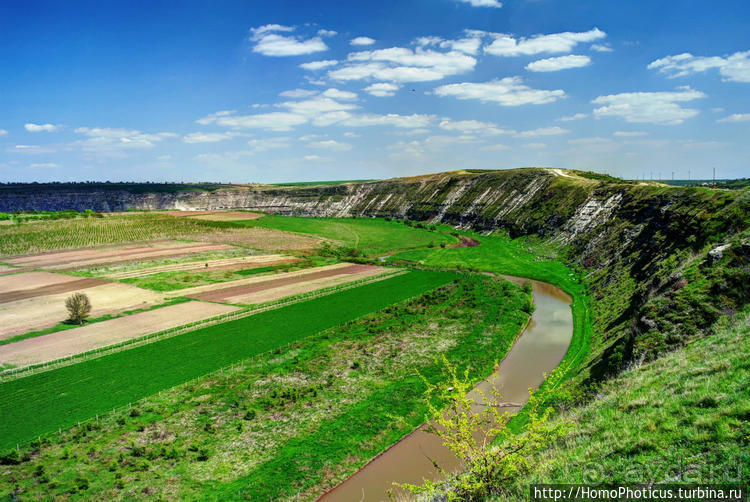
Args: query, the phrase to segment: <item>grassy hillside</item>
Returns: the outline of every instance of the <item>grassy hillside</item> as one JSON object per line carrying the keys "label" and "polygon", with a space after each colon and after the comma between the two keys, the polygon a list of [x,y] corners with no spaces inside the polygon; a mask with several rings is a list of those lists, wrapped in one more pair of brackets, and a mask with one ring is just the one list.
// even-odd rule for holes
{"label": "grassy hillside", "polygon": [[737,318],[734,326],[722,328],[715,335],[697,340],[650,363],[638,364],[603,385],[596,399],[584,406],[566,411],[557,420],[569,431],[550,447],[527,458],[529,469],[514,480],[495,487],[493,500],[528,500],[528,483],[662,483],[685,482],[708,483],[736,483],[746,481],[750,475],[750,457],[747,453],[750,440],[750,326],[745,313]]}

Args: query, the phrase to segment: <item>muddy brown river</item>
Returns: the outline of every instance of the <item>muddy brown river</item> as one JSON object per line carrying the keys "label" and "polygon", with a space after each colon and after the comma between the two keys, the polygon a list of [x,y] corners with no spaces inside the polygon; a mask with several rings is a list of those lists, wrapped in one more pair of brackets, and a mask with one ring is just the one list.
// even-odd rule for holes
{"label": "muddy brown river", "polygon": [[[503,402],[516,404],[503,408],[513,413],[528,400],[528,388],[536,388],[542,383],[544,373],[548,374],[557,367],[567,351],[572,337],[573,325],[570,296],[555,286],[531,280],[536,309],[528,326],[518,338],[497,370],[490,378],[478,384],[477,389],[488,390],[493,384],[499,389]],[[410,500],[408,494],[394,487],[393,482],[420,484],[426,479],[437,481],[441,476],[432,463],[431,458],[447,472],[457,472],[461,466],[459,461],[442,443],[441,439],[418,428],[396,443],[349,478],[319,498],[318,502],[372,502],[389,501],[388,490],[392,490],[396,500]],[[509,276],[502,277],[521,285],[526,279]]]}

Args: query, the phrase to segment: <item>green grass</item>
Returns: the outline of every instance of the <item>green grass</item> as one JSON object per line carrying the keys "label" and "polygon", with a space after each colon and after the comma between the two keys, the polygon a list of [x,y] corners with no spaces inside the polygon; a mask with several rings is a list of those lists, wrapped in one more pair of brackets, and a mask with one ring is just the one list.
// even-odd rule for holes
{"label": "green grass", "polygon": [[147,396],[239,361],[282,346],[437,287],[454,279],[456,274],[414,271],[400,276],[221,324],[200,329],[186,334],[61,368],[0,384],[0,393],[3,397],[0,407],[0,449],[29,441],[39,435],[51,432]]}
{"label": "green grass", "polygon": [[431,245],[437,246],[441,243],[451,244],[457,242],[454,238],[444,234],[428,230],[409,227],[399,222],[372,218],[309,218],[268,215],[261,218],[242,223],[248,226],[256,226],[316,236],[335,241],[343,246],[357,249],[367,255],[376,255],[401,250],[424,247]]}
{"label": "green grass", "polygon": [[527,500],[528,483],[662,483],[685,482],[714,483],[741,482],[750,476],[750,335],[748,315],[741,315],[736,326],[717,330],[717,334],[693,342],[654,361],[628,370],[604,384],[596,400],[561,416],[558,420],[568,426],[568,433],[550,448],[528,459],[530,471],[510,485],[498,500]]}
{"label": "green grass", "polygon": [[570,347],[563,362],[570,367],[569,378],[583,364],[589,352],[593,333],[588,298],[585,285],[579,280],[579,274],[555,258],[555,250],[543,243],[522,238],[512,239],[503,235],[484,236],[473,232],[459,232],[480,241],[480,246],[465,248],[432,248],[399,253],[390,257],[388,261],[395,262],[402,260],[418,263],[430,267],[471,270],[519,276],[546,282],[555,285],[570,295],[574,301],[571,306],[573,315],[574,331]]}
{"label": "green grass", "polygon": [[[19,499],[55,498],[90,499],[235,499],[248,492],[253,500],[281,500],[301,491],[300,501],[310,499],[347,476],[422,421],[425,411],[422,396],[423,384],[416,371],[433,380],[444,378],[439,361],[441,354],[460,367],[469,366],[473,379],[481,379],[491,372],[495,362],[502,358],[529,317],[520,310],[529,298],[508,282],[475,274],[457,274],[457,280],[425,294],[311,336],[261,358],[195,380],[148,398],[130,410],[120,410],[20,450],[21,464],[2,468],[11,475],[0,477],[0,498],[16,489]],[[78,488],[76,478],[88,480],[88,489]]]}

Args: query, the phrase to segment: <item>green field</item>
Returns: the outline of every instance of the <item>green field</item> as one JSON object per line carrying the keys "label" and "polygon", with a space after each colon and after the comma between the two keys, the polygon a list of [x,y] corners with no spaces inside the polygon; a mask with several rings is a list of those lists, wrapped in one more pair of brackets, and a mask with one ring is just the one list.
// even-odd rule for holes
{"label": "green field", "polygon": [[442,243],[449,244],[457,243],[457,239],[445,234],[421,228],[413,228],[398,222],[372,218],[306,218],[268,215],[258,219],[242,223],[248,226],[255,226],[311,235],[335,241],[341,246],[358,249],[364,255],[376,255],[396,251],[431,246],[438,246]]}
{"label": "green field", "polygon": [[21,449],[20,458],[31,452],[29,459],[12,468],[15,476],[0,478],[0,499],[17,487],[19,498],[66,497],[96,499],[196,499],[233,500],[250,493],[253,500],[283,500],[301,492],[300,500],[311,499],[351,473],[422,422],[426,411],[421,394],[425,386],[416,371],[433,382],[443,379],[441,355],[462,368],[467,366],[474,381],[486,376],[507,351],[529,316],[522,311],[531,299],[511,283],[477,274],[458,274],[458,280],[430,292],[309,337],[218,374],[208,375],[149,397],[128,410],[110,413],[96,421],[49,436],[38,444]]}
{"label": "green field", "polygon": [[24,443],[40,435],[73,425],[80,420],[84,420],[231,364],[287,344],[450,282],[457,276],[449,273],[415,271],[400,276],[206,328],[106,356],[0,384],[0,394],[3,398],[0,408],[1,425],[0,450]]}

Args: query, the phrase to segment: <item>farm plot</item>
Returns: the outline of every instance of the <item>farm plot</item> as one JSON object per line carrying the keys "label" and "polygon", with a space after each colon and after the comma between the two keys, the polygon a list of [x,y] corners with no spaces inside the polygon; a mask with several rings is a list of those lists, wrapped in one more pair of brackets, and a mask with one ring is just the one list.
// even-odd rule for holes
{"label": "farm plot", "polygon": [[209,327],[69,366],[0,383],[0,431],[0,450],[27,442],[40,435],[71,426],[80,420],[84,420],[239,361],[280,347],[449,283],[459,276],[453,273],[426,271],[412,271],[399,276]]}
{"label": "farm plot", "polygon": [[49,253],[5,259],[8,264],[21,266],[51,269],[76,269],[95,265],[119,263],[163,257],[171,257],[188,255],[223,249],[231,249],[231,247],[223,244],[197,243],[189,243],[169,241],[154,243],[150,245],[139,245],[99,248],[95,248]]}
{"label": "farm plot", "polygon": [[251,220],[259,218],[263,216],[263,213],[241,212],[216,212],[197,215],[191,215],[190,218],[199,220],[210,221],[232,221]]}
{"label": "farm plot", "polygon": [[[68,315],[64,303],[70,293],[66,292],[21,299],[0,304],[0,339],[5,339],[14,336],[51,327],[67,319]],[[98,317],[109,314],[116,314],[128,310],[153,306],[164,302],[165,296],[159,293],[146,290],[125,284],[113,283],[105,284],[78,290],[85,293],[90,299],[92,304],[91,317]]]}
{"label": "farm plot", "polygon": [[191,323],[234,311],[239,308],[220,304],[192,301],[139,313],[124,317],[108,320],[62,332],[53,333],[0,346],[0,364],[10,364],[16,367],[21,367],[82,353],[142,336]]}
{"label": "farm plot", "polygon": [[254,283],[240,286],[234,286],[218,290],[205,292],[192,296],[193,298],[212,301],[242,304],[257,304],[275,300],[289,296],[313,291],[337,285],[383,274],[392,270],[387,268],[363,265],[347,265],[334,268],[326,267],[311,270],[306,274],[291,276],[286,276],[292,274],[279,274],[278,276]]}
{"label": "farm plot", "polygon": [[19,268],[11,266],[5,265],[0,265],[0,274],[12,273],[13,272],[19,271]]}
{"label": "farm plot", "polygon": [[300,261],[302,261],[298,258],[275,254],[266,255],[246,256],[230,258],[177,263],[157,266],[132,270],[121,271],[104,274],[103,276],[112,279],[124,279],[142,277],[159,273],[171,272],[202,271],[231,270],[236,269],[269,266]]}

